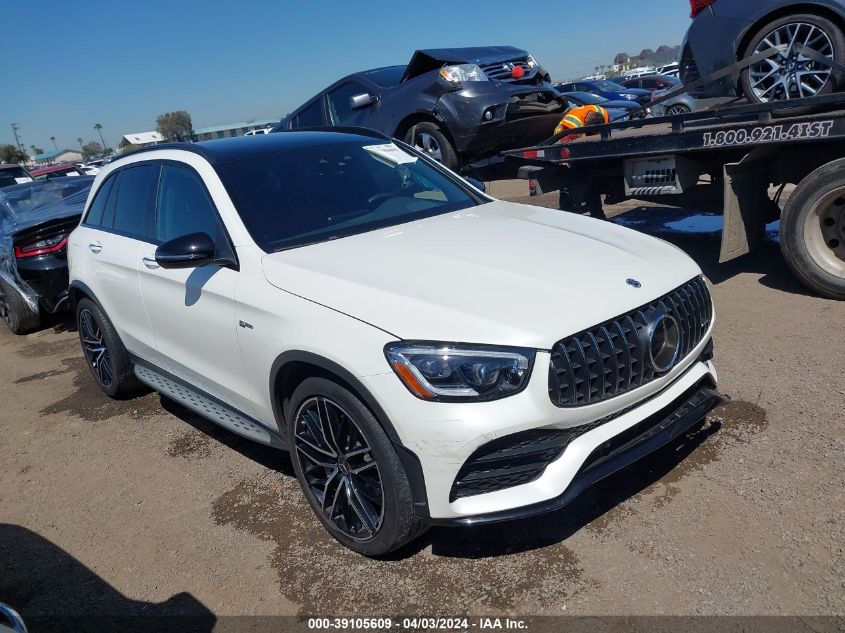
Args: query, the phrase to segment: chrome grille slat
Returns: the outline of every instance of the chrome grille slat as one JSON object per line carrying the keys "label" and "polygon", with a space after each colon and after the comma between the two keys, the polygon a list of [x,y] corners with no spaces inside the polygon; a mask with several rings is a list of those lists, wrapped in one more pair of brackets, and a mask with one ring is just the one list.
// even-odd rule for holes
{"label": "chrome grille slat", "polygon": [[553,346],[550,364],[549,392],[552,402],[558,407],[576,407],[607,400],[649,383],[662,375],[654,370],[647,358],[646,346],[643,341],[645,329],[659,310],[675,318],[680,328],[679,362],[690,355],[702,341],[712,321],[713,313],[709,291],[702,277],[698,277],[664,296],[625,314],[560,341]]}

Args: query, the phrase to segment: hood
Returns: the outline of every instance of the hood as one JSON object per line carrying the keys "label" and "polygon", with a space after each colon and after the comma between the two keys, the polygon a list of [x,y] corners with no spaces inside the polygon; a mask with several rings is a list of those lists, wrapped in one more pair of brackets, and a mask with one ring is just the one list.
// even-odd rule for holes
{"label": "hood", "polygon": [[[677,248],[660,240],[611,223],[544,208],[495,201],[478,207],[324,243],[264,256],[263,269],[269,283],[281,289],[362,320],[401,338],[521,346],[548,349],[558,340],[626,312],[668,292],[701,273],[697,265]],[[637,290],[625,282],[631,277],[643,285]]]}
{"label": "hood", "polygon": [[529,53],[524,50],[509,46],[493,46],[489,47],[474,47],[433,49],[417,50],[412,57],[406,69],[401,81],[405,81],[412,78],[440,68],[445,65],[454,64],[479,63],[487,63],[511,60],[515,58],[526,57]]}

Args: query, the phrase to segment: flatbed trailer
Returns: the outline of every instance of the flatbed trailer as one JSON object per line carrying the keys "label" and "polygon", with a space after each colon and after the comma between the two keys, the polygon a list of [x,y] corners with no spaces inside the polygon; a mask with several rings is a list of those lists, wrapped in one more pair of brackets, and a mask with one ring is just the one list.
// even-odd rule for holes
{"label": "flatbed trailer", "polygon": [[[503,152],[522,179],[530,180],[536,193],[560,192],[560,209],[604,217],[602,203],[616,203],[629,199],[725,213],[720,259],[723,263],[754,250],[765,240],[765,224],[780,218],[781,248],[791,269],[806,286],[827,297],[845,299],[845,93],[784,102],[718,108],[702,112],[587,127],[564,133],[578,136],[563,143],[559,134],[536,146]],[[779,205],[780,194],[788,183],[797,185],[782,211]],[[774,196],[769,193],[773,186],[779,191]]]}

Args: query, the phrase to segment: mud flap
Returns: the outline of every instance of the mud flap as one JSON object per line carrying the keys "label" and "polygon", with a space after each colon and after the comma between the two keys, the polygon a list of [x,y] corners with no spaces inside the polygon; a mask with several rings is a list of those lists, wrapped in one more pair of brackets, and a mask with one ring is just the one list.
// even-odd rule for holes
{"label": "mud flap", "polygon": [[754,150],[743,158],[739,163],[729,163],[724,166],[724,227],[719,262],[723,263],[744,255],[756,249],[764,242],[767,219],[771,214],[774,203],[768,196],[769,178],[768,162],[764,159],[770,152]]}

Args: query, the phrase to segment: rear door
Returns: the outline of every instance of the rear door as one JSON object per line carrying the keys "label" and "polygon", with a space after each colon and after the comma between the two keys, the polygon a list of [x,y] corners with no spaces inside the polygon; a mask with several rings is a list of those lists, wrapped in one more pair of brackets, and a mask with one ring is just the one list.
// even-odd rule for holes
{"label": "rear door", "polygon": [[149,357],[155,353],[155,339],[141,299],[137,267],[143,244],[149,239],[159,166],[150,162],[128,166],[111,175],[99,189],[83,224],[74,236],[80,241],[85,260],[85,279],[116,329],[128,350],[142,357]]}
{"label": "rear door", "polygon": [[205,232],[214,240],[219,255],[235,259],[234,250],[212,199],[199,174],[191,167],[182,163],[164,162],[161,169],[152,241],[143,246],[138,257],[141,288],[145,308],[155,333],[158,365],[175,375],[247,413],[251,413],[252,403],[238,343],[234,294],[240,273],[230,267],[213,265],[184,269],[163,269],[155,261],[156,245],[193,233]]}

